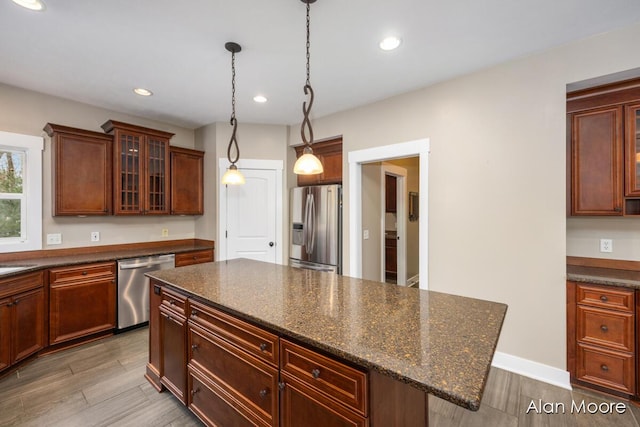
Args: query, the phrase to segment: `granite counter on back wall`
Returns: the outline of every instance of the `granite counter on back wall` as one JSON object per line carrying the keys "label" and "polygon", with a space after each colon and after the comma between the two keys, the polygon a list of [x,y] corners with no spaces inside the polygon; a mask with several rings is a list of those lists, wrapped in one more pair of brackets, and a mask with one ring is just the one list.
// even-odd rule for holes
{"label": "granite counter on back wall", "polygon": [[152,272],[148,275],[239,317],[246,319],[281,335],[293,338],[365,368],[377,371],[471,410],[478,409],[507,308],[504,304],[387,284],[243,259],[239,259]]}

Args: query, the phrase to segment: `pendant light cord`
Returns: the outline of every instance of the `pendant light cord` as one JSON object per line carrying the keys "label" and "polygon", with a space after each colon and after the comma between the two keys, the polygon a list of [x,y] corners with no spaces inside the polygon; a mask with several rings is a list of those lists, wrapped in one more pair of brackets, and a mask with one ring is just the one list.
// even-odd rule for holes
{"label": "pendant light cord", "polygon": [[307,101],[304,102],[302,107],[304,116],[301,127],[301,137],[306,147],[309,148],[313,142],[313,131],[309,116],[314,98],[314,92],[310,83],[310,2],[306,0],[306,83],[304,87],[304,91],[305,95],[309,95],[308,104],[307,106]]}
{"label": "pendant light cord", "polygon": [[[230,121],[230,125],[233,126],[233,129],[230,141],[228,147],[227,154],[229,162],[233,165],[237,162],[240,156],[239,148],[238,143],[236,138],[237,124],[236,116],[235,111],[235,78],[236,74],[235,69],[235,51],[232,51],[232,111]],[[231,156],[232,146],[235,146],[236,157],[232,160]]]}

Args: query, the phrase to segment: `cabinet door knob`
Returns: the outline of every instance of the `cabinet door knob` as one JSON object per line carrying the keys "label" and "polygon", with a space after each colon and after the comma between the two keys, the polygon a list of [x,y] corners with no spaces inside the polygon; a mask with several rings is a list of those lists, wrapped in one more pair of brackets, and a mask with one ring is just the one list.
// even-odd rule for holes
{"label": "cabinet door knob", "polygon": [[313,378],[318,379],[320,376],[320,370],[316,368],[311,371]]}
{"label": "cabinet door knob", "polygon": [[608,297],[606,295],[602,295],[601,294],[600,299],[602,302],[606,302],[608,301]]}
{"label": "cabinet door knob", "polygon": [[192,350],[194,351],[198,349],[200,347],[196,344],[192,344],[191,347]]}
{"label": "cabinet door knob", "polygon": [[259,347],[262,352],[266,351],[267,347],[267,344],[265,343],[261,343]]}
{"label": "cabinet door knob", "polygon": [[193,318],[197,317],[198,313],[196,310],[192,310],[191,315],[192,319]]}
{"label": "cabinet door knob", "polygon": [[84,276],[86,276],[88,274],[87,271],[83,271],[82,274]]}
{"label": "cabinet door knob", "polygon": [[13,302],[13,305],[18,305],[19,301],[19,299],[15,299]]}
{"label": "cabinet door knob", "polygon": [[12,302],[10,302],[6,304],[6,307],[10,307],[14,305]]}
{"label": "cabinet door knob", "polygon": [[269,393],[269,390],[267,389],[264,389],[260,390],[259,394],[261,398],[265,398]]}
{"label": "cabinet door knob", "polygon": [[280,382],[278,383],[278,387],[280,390],[284,390],[286,386],[286,383],[282,382]]}
{"label": "cabinet door knob", "polygon": [[607,332],[608,331],[608,327],[605,325],[601,325],[600,329],[604,332]]}
{"label": "cabinet door knob", "polygon": [[609,369],[607,365],[603,364],[602,366],[601,364],[601,369],[602,371],[607,372]]}
{"label": "cabinet door knob", "polygon": [[191,390],[191,394],[193,397],[196,393],[200,392],[200,389],[198,388],[194,389]]}
{"label": "cabinet door knob", "polygon": [[171,299],[170,298],[169,303],[172,307],[173,306],[175,305],[175,300]]}

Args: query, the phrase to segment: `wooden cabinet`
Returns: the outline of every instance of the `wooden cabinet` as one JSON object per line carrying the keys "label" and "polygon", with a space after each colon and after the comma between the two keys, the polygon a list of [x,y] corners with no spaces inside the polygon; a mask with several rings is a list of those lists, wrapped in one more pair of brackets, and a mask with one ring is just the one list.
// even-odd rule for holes
{"label": "wooden cabinet", "polygon": [[0,372],[27,357],[38,352],[46,346],[45,317],[45,298],[42,272],[37,272],[0,280]]}
{"label": "wooden cabinet", "polygon": [[640,91],[638,87],[639,79],[578,91],[567,94],[567,140],[569,161],[568,166],[570,172],[567,174],[568,214],[578,216],[585,215],[614,216],[640,216],[640,141],[638,131],[640,120]]}
{"label": "wooden cabinet", "polygon": [[195,150],[175,147],[170,147],[170,152],[171,196],[170,200],[171,206],[171,214],[176,215],[202,215],[204,210],[203,206],[204,170],[204,152]]}
{"label": "wooden cabinet", "polygon": [[100,133],[48,123],[43,130],[51,137],[52,145],[53,215],[57,216],[68,215],[110,215],[112,211],[112,198],[113,140],[112,136]]}
{"label": "wooden cabinet", "polygon": [[170,179],[169,140],[174,134],[110,120],[102,125],[103,130],[114,137],[114,193],[113,197],[114,205],[114,214],[118,215],[145,214],[170,214],[169,196]]}
{"label": "wooden cabinet", "polygon": [[[297,175],[297,186],[333,184],[342,184],[342,137],[328,140],[312,144],[313,154],[317,156],[323,165],[323,173],[315,175]],[[297,157],[301,157],[304,146],[294,147],[296,152]]]}
{"label": "wooden cabinet", "polygon": [[212,262],[214,259],[214,249],[202,249],[204,250],[199,250],[187,252],[176,254],[175,259],[175,267],[179,267],[196,264],[208,262]]}
{"label": "wooden cabinet", "polygon": [[396,213],[397,209],[397,177],[390,175],[385,175],[385,211],[391,213]]}
{"label": "wooden cabinet", "polygon": [[367,374],[333,359],[281,338],[280,345],[281,362],[280,366],[284,382],[288,388],[284,392],[281,405],[284,424],[292,426],[309,425],[306,421],[317,419],[323,421],[318,425],[329,426],[365,426],[368,408]]}
{"label": "wooden cabinet", "polygon": [[176,310],[172,310],[163,303],[160,307],[160,325],[161,335],[160,344],[161,354],[160,363],[161,383],[169,390],[185,405],[187,401],[186,390],[187,385],[186,370],[186,318]]}
{"label": "wooden cabinet", "polygon": [[397,240],[395,236],[385,237],[385,281],[389,282],[393,282],[397,280]]}
{"label": "wooden cabinet", "polygon": [[116,323],[116,266],[114,262],[56,268],[49,270],[49,340],[52,345],[92,336],[99,333],[109,333],[115,329]]}
{"label": "wooden cabinet", "polygon": [[[189,362],[190,384],[194,387],[199,383],[205,386],[207,393],[217,397],[213,399],[225,401],[238,412],[232,415],[226,411],[222,411],[222,418],[197,400],[192,400],[190,404],[195,413],[201,413],[213,425],[224,425],[225,418],[232,416],[243,420],[240,424],[275,427],[279,425],[278,416],[278,337],[268,332],[226,314],[206,305],[194,301],[190,303],[189,333]],[[194,397],[199,392],[197,388],[192,388],[189,393]]]}
{"label": "wooden cabinet", "polygon": [[162,287],[151,278],[149,281],[149,342],[149,358],[146,367],[145,377],[152,385],[156,390],[160,391],[165,390],[160,381],[161,375],[160,371],[161,359],[161,340],[160,317],[160,307],[162,303]]}
{"label": "wooden cabinet", "polygon": [[582,385],[588,385],[611,392],[617,392],[627,397],[632,397],[636,391],[636,332],[635,294],[635,290],[583,283],[568,282],[568,318],[568,353],[569,369],[572,381]]}

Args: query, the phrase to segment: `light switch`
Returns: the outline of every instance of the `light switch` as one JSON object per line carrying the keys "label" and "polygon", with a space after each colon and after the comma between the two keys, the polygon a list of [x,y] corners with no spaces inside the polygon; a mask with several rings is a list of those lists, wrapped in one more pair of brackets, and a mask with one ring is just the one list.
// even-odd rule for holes
{"label": "light switch", "polygon": [[370,230],[366,229],[364,230],[363,231],[363,239],[368,240],[369,238],[369,231]]}

